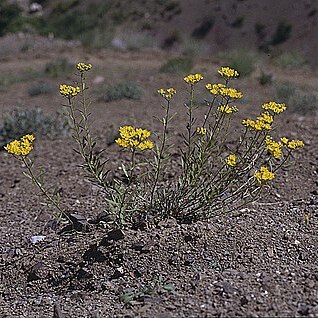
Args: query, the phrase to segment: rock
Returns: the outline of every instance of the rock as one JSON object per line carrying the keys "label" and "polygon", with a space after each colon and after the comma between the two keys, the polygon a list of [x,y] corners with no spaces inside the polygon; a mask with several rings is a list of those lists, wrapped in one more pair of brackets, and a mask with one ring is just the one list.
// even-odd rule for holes
{"label": "rock", "polygon": [[31,238],[31,242],[34,244],[38,242],[40,242],[44,240],[46,236],[32,236]]}
{"label": "rock", "polygon": [[123,276],[124,275],[124,271],[123,267],[120,267],[116,268],[114,272],[111,276],[110,279],[117,279]]}
{"label": "rock", "polygon": [[248,299],[244,296],[243,295],[240,299],[240,303],[242,307],[243,306],[247,304],[248,304]]}
{"label": "rock", "polygon": [[194,261],[194,259],[190,256],[185,256],[184,265],[186,266],[190,266]]}
{"label": "rock", "polygon": [[83,260],[86,261],[90,261],[94,262],[94,261],[98,262],[102,262],[106,260],[106,258],[103,253],[99,250],[97,244],[93,244],[84,252],[83,256]]}
{"label": "rock", "polygon": [[36,264],[32,266],[29,272],[27,277],[27,281],[29,282],[41,279],[43,278],[42,271],[41,271],[44,266],[44,263],[42,262],[37,262]]}
{"label": "rock", "polygon": [[116,37],[112,40],[111,44],[115,49],[119,49],[124,50],[127,48],[127,45],[125,41],[120,38]]}
{"label": "rock", "polygon": [[309,313],[310,307],[306,304],[299,304],[298,309],[299,310],[297,310],[299,314],[303,316],[307,316]]}
{"label": "rock", "polygon": [[122,230],[118,229],[110,231],[107,235],[109,240],[112,240],[117,241],[123,239],[124,239],[124,234]]}
{"label": "rock", "polygon": [[84,279],[88,279],[93,277],[93,275],[85,268],[81,268],[77,271],[77,275],[76,275],[79,280]]}
{"label": "rock", "polygon": [[123,231],[119,229],[115,229],[107,233],[107,235],[100,241],[99,245],[103,246],[107,246],[111,245],[113,241],[118,241],[124,239],[124,235]]}
{"label": "rock", "polygon": [[268,247],[267,249],[267,253],[269,257],[273,257],[274,255],[274,251],[272,247]]}
{"label": "rock", "polygon": [[65,318],[65,316],[62,312],[60,308],[60,305],[57,303],[54,304],[53,314],[53,318]]}
{"label": "rock", "polygon": [[154,244],[154,242],[150,240],[151,241],[145,242],[141,241],[135,242],[132,246],[133,249],[142,253],[149,253],[151,249],[151,248]]}
{"label": "rock", "polygon": [[106,79],[102,76],[96,76],[93,80],[93,84],[97,84],[96,85],[103,83],[105,80]]}
{"label": "rock", "polygon": [[224,293],[229,294],[231,294],[235,293],[235,288],[233,287],[231,283],[225,281],[225,282],[222,283],[222,288]]}

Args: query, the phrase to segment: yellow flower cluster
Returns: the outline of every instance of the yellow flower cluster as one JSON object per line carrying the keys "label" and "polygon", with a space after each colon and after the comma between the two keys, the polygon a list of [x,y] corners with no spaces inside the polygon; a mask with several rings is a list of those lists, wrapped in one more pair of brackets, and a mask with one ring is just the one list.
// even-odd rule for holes
{"label": "yellow flower cluster", "polygon": [[197,73],[198,74],[191,74],[185,77],[184,76],[184,81],[189,84],[192,85],[196,84],[197,83],[203,79],[203,76],[201,74]]}
{"label": "yellow flower cluster", "polygon": [[203,136],[206,134],[206,128],[202,127],[198,127],[196,130],[197,134]]}
{"label": "yellow flower cluster", "polygon": [[172,98],[175,93],[176,95],[176,90],[173,88],[171,88],[163,89],[162,88],[158,90],[158,93],[164,98],[168,101],[170,101]]}
{"label": "yellow flower cluster", "polygon": [[230,114],[236,112],[238,112],[238,108],[236,106],[226,105],[222,105],[220,106],[216,109],[219,109],[217,110],[223,113]]}
{"label": "yellow flower cluster", "polygon": [[81,72],[89,71],[92,67],[92,65],[91,64],[79,63],[76,66],[77,70]]}
{"label": "yellow flower cluster", "polygon": [[211,94],[214,95],[220,95],[225,97],[229,97],[235,99],[237,99],[242,98],[243,94],[238,90],[234,88],[226,87],[226,85],[222,84],[207,84],[206,87]]}
{"label": "yellow flower cluster", "polygon": [[226,79],[230,79],[237,78],[239,75],[238,71],[237,71],[234,69],[227,67],[222,67],[218,72],[222,77]]}
{"label": "yellow flower cluster", "polygon": [[33,146],[32,143],[35,139],[34,135],[30,134],[28,134],[17,140],[15,140],[6,145],[4,148],[7,152],[14,155],[19,156],[25,157],[26,156],[33,150]]}
{"label": "yellow flower cluster", "polygon": [[282,151],[283,143],[279,141],[278,142],[273,140],[271,136],[267,136],[265,140],[266,146],[267,149],[272,153],[273,157],[278,159],[279,158],[283,155]]}
{"label": "yellow flower cluster", "polygon": [[227,165],[231,166],[235,166],[237,163],[237,156],[234,154],[230,154],[226,159],[226,161],[225,159]]}
{"label": "yellow flower cluster", "polygon": [[272,111],[272,112],[276,114],[280,114],[281,113],[287,109],[286,105],[281,103],[281,104],[271,101],[271,102],[263,104],[262,107],[263,109]]}
{"label": "yellow flower cluster", "polygon": [[272,124],[274,120],[273,116],[267,111],[262,113],[261,113],[259,117],[256,118],[258,119],[256,120],[261,121],[268,124]]}
{"label": "yellow flower cluster", "polygon": [[120,133],[120,138],[114,141],[120,146],[124,148],[127,148],[143,150],[151,149],[153,148],[153,144],[154,143],[149,140],[148,139],[151,134],[151,132],[147,130],[140,128],[136,128],[132,126],[123,126],[125,127],[120,127],[119,131]]}
{"label": "yellow flower cluster", "polygon": [[257,180],[260,185],[264,182],[270,181],[274,179],[275,178],[275,174],[272,172],[268,170],[268,168],[264,167],[264,166],[260,168],[260,170],[255,172],[254,175],[254,176]]}
{"label": "yellow flower cluster", "polygon": [[74,97],[80,92],[80,88],[79,87],[75,87],[68,85],[65,84],[61,84],[60,87],[60,94],[68,98],[70,98]]}
{"label": "yellow flower cluster", "polygon": [[304,145],[304,142],[300,140],[289,140],[288,138],[284,137],[282,138],[281,139],[282,143],[287,146],[287,148],[291,149],[295,149],[301,147],[305,146]]}
{"label": "yellow flower cluster", "polygon": [[249,128],[260,131],[263,130],[271,130],[271,126],[270,124],[258,119],[256,121],[249,119],[245,119],[247,120],[243,120],[242,123],[243,125]]}

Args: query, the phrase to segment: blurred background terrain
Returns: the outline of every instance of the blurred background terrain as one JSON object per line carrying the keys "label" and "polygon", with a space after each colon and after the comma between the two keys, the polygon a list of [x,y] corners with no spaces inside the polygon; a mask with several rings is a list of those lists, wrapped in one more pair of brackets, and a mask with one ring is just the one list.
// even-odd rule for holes
{"label": "blurred background terrain", "polygon": [[155,47],[172,50],[177,50],[183,53],[190,53],[196,50],[201,53],[212,54],[222,51],[240,48],[264,52],[279,55],[282,51],[291,50],[299,58],[306,59],[312,65],[316,65],[318,52],[317,31],[318,1],[312,0],[291,1],[287,0],[229,0],[225,1],[215,0],[137,0],[133,2],[125,0],[61,0],[57,1],[45,0],[2,0],[0,4],[0,35],[3,36],[11,32],[25,32],[38,34],[46,36],[80,41],[83,45],[95,48],[139,49],[145,47]]}

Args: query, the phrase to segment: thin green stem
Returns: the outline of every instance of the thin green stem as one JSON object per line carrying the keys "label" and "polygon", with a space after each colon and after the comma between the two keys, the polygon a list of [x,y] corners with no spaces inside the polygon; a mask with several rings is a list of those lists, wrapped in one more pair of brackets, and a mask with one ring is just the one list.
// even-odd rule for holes
{"label": "thin green stem", "polygon": [[[79,124],[78,123],[76,118],[75,109],[74,105],[72,100],[69,100],[69,117],[71,118],[74,132],[75,132],[75,135],[73,136],[79,147],[79,152],[82,158],[86,164],[89,172],[97,181],[100,186],[105,190],[107,191],[108,185],[106,185],[104,181],[97,172],[95,168],[94,164],[90,159],[85,150],[85,146],[82,141],[82,137]],[[87,124],[87,120],[85,120],[86,116],[84,119],[84,125],[86,125],[85,132],[87,138],[86,138],[89,143],[89,153],[92,153],[91,138],[89,134],[87,134],[89,131]]]}
{"label": "thin green stem", "polygon": [[191,85],[190,100],[190,104],[188,108],[188,111],[189,121],[187,125],[188,137],[187,135],[188,153],[188,161],[190,158],[192,148],[191,145],[192,137],[193,119],[193,112],[194,94],[194,85]]}
{"label": "thin green stem", "polygon": [[120,225],[124,224],[125,218],[125,217],[123,214],[124,206],[126,201],[127,193],[128,195],[128,190],[130,187],[132,183],[134,177],[135,163],[135,154],[136,152],[134,147],[131,152],[131,164],[128,175],[127,174],[128,181],[123,194],[121,198],[118,215],[119,217],[120,222],[119,226]]}
{"label": "thin green stem", "polygon": [[70,220],[64,209],[61,208],[57,200],[54,199],[53,196],[51,196],[38,179],[34,173],[32,169],[32,167],[29,163],[26,157],[22,157],[22,161],[25,165],[29,173],[29,175],[34,183],[39,189],[41,192],[49,201],[60,213],[63,216]]}
{"label": "thin green stem", "polygon": [[164,127],[161,145],[159,152],[157,155],[157,165],[155,174],[155,178],[151,192],[150,206],[152,207],[155,192],[157,188],[158,181],[159,181],[161,166],[166,143],[167,135],[167,131],[169,119],[170,101],[169,99],[167,102],[167,106],[165,116],[163,119],[163,127]]}
{"label": "thin green stem", "polygon": [[86,84],[86,80],[84,72],[81,72],[80,77],[81,75],[81,86],[82,106],[82,111],[81,113],[83,120],[85,135],[86,138],[89,146],[89,150],[91,150],[92,146],[92,139],[90,133],[90,131],[88,125],[88,117],[89,115],[87,110],[87,106],[86,89],[87,89]]}
{"label": "thin green stem", "polygon": [[207,113],[205,116],[204,121],[202,125],[203,128],[205,128],[205,124],[206,125],[211,113],[212,109],[213,106],[216,98],[216,96],[214,96],[210,103],[208,112]]}

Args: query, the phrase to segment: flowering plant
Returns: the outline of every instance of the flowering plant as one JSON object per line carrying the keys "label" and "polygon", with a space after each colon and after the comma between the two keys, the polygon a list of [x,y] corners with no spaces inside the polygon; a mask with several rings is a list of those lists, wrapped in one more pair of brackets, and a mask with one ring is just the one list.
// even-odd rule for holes
{"label": "flowering plant", "polygon": [[[197,86],[204,80],[202,74],[191,74],[183,78],[189,90],[190,100],[184,105],[187,117],[182,135],[183,143],[179,148],[178,167],[173,179],[167,177],[172,159],[172,153],[175,149],[168,132],[175,115],[171,110],[177,92],[173,87],[159,89],[158,94],[164,99],[163,116],[161,120],[162,130],[153,134],[149,130],[128,125],[119,128],[119,138],[115,141],[117,146],[130,154],[130,160],[121,166],[123,176],[112,175],[102,151],[95,151],[96,141],[90,132],[86,77],[93,65],[78,62],[77,67],[80,77],[80,85],[76,87],[64,84],[60,86],[60,92],[67,100],[67,115],[72,123],[73,137],[78,147],[76,151],[83,160],[82,166],[88,174],[89,179],[100,187],[106,197],[105,210],[112,215],[114,222],[119,226],[123,226],[143,217],[150,217],[155,220],[172,216],[183,222],[208,219],[222,213],[234,210],[256,199],[260,190],[275,178],[278,171],[287,161],[295,149],[304,146],[303,142],[282,137],[277,141],[273,136],[275,118],[285,110],[287,106],[272,101],[262,104],[263,112],[255,119],[244,119],[241,123],[241,135],[234,146],[230,147],[228,142],[232,128],[231,123],[239,109],[234,103],[243,96],[242,92],[230,85],[240,75],[237,71],[228,67],[223,67],[218,71],[223,83],[207,83],[205,86],[211,97],[203,117],[198,116],[198,107],[194,103]],[[10,153],[24,162],[29,172],[29,176],[64,217],[68,216],[56,200],[47,192],[32,170],[32,164],[28,164],[29,154],[33,150],[34,135],[27,135],[18,140],[13,141],[4,148]],[[79,108],[77,101],[80,95]]]}

